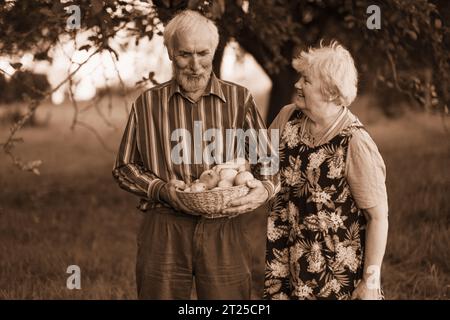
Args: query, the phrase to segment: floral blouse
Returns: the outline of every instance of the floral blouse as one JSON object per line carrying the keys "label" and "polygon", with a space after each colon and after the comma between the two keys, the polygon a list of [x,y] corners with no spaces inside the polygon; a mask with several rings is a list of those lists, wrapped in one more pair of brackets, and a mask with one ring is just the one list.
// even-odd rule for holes
{"label": "floral blouse", "polygon": [[349,299],[355,287],[362,277],[364,254],[366,220],[364,215],[354,198],[346,175],[348,147],[354,133],[364,129],[357,119],[340,128],[338,133],[326,142],[316,146],[310,145],[301,134],[302,124],[306,117],[300,110],[294,110],[282,130],[280,148],[280,171],[282,187],[271,208],[268,222],[265,285],[265,299]]}

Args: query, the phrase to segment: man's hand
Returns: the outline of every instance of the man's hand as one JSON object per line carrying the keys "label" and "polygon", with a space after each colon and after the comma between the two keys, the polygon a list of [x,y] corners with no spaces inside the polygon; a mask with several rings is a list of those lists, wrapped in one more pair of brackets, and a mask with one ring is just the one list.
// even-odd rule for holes
{"label": "man's hand", "polygon": [[176,192],[176,188],[179,182],[179,181],[175,180],[171,180],[162,187],[159,194],[160,198],[176,210],[184,212],[193,215],[199,215],[199,214],[192,211],[185,206],[183,204],[179,198],[178,197]]}
{"label": "man's hand", "polygon": [[229,207],[222,212],[230,215],[232,217],[254,210],[260,206],[266,201],[268,197],[268,193],[266,189],[263,185],[261,181],[255,179],[247,182],[247,186],[251,189],[248,194],[240,198],[236,199],[232,201],[228,204]]}

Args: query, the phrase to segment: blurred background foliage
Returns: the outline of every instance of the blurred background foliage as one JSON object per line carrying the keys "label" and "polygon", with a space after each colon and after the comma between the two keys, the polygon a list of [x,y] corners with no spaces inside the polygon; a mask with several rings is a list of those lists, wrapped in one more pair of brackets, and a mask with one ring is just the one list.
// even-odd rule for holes
{"label": "blurred background foliage", "polygon": [[[137,43],[144,38],[150,39],[156,34],[161,34],[164,25],[177,11],[188,8],[200,11],[217,22],[220,29],[221,39],[215,59],[215,69],[218,74],[225,46],[232,38],[260,64],[272,81],[267,119],[269,123],[282,106],[290,102],[297,75],[290,65],[293,56],[300,50],[319,43],[322,39],[326,42],[336,39],[348,48],[355,58],[360,75],[360,92],[370,91],[379,97],[379,104],[389,115],[395,115],[399,99],[415,100],[426,110],[448,112],[450,85],[450,35],[448,23],[450,19],[450,2],[443,0],[402,0],[380,1],[350,0],[261,0],[255,1],[233,0],[156,0],[152,1],[116,0],[74,0],[64,1],[38,0],[34,1],[16,0],[0,0],[0,50],[3,55],[17,56],[31,52],[36,60],[51,60],[49,53],[63,35],[74,37],[79,32],[91,31],[86,43],[79,43],[79,50],[108,50],[117,57],[118,53],[110,45],[111,39],[122,29]],[[65,9],[71,5],[79,5],[81,14],[81,28],[72,30],[66,27],[68,15]],[[367,12],[368,5],[379,5],[381,16],[381,29],[370,30],[366,24],[371,14]]]}

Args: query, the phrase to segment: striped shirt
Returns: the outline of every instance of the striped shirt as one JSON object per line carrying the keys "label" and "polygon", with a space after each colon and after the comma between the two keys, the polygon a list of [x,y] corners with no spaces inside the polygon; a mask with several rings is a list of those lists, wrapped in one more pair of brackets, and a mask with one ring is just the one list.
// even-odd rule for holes
{"label": "striped shirt", "polygon": [[[184,95],[176,81],[172,80],[152,88],[141,94],[133,104],[117,156],[113,171],[113,175],[120,187],[142,198],[140,208],[160,206],[159,192],[166,182],[174,178],[190,183],[198,179],[201,173],[218,163],[235,158],[239,149],[235,140],[230,138],[231,143],[225,142],[227,129],[242,129],[250,134],[257,132],[249,129],[257,130],[266,128],[257,109],[253,97],[247,89],[236,84],[221,80],[212,73],[210,81],[202,97],[196,103]],[[277,174],[270,176],[266,176],[263,183],[269,194],[269,199],[277,192],[279,187]],[[213,142],[219,145],[215,149],[214,162],[204,161],[203,150]],[[207,136],[208,129],[215,129],[217,133],[222,133],[222,138]],[[257,166],[252,166],[252,172],[259,177],[256,171]],[[246,158],[249,152],[247,143],[245,153]]]}

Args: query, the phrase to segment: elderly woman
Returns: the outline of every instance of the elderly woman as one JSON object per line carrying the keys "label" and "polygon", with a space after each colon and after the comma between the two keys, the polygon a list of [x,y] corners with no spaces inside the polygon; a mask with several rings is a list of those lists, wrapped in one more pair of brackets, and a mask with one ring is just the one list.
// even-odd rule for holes
{"label": "elderly woman", "polygon": [[292,63],[301,76],[295,85],[296,93],[295,103],[284,107],[271,125],[271,129],[280,129],[280,169],[282,188],[272,205],[268,223],[265,292],[266,299],[383,299],[380,287],[380,270],[386,245],[388,228],[388,211],[385,181],[385,166],[377,147],[357,117],[348,108],[357,95],[357,72],[352,58],[348,51],[335,41],[328,45],[302,52]]}

